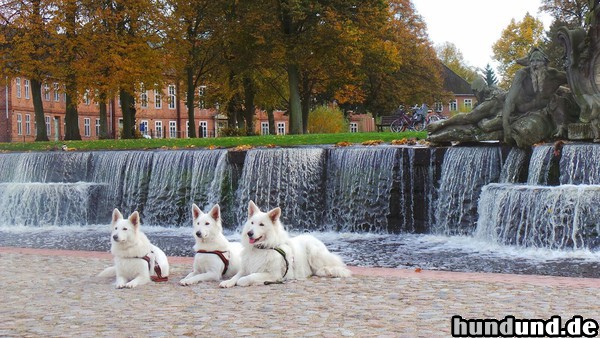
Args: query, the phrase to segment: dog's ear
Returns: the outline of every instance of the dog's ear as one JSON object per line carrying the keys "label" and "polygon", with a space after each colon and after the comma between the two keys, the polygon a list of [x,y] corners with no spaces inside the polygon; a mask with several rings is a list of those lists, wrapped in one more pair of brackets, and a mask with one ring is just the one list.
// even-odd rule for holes
{"label": "dog's ear", "polygon": [[221,214],[220,210],[220,206],[217,204],[216,203],[210,211],[209,210],[209,215],[216,221],[218,221],[220,218],[220,214]]}
{"label": "dog's ear", "polygon": [[122,219],[123,219],[123,217],[120,211],[116,208],[113,210],[112,219],[112,223],[110,224],[113,224]]}
{"label": "dog's ear", "polygon": [[279,219],[281,215],[281,211],[280,207],[278,207],[273,209],[268,212],[268,215],[272,222],[274,223]]}
{"label": "dog's ear", "polygon": [[250,200],[248,207],[248,218],[252,217],[255,213],[260,212],[260,209],[256,206],[252,200]]}
{"label": "dog's ear", "polygon": [[140,222],[140,217],[138,211],[134,211],[129,217],[128,221],[129,220],[136,230],[139,228]]}
{"label": "dog's ear", "polygon": [[202,215],[203,213],[198,206],[194,203],[192,205],[192,213],[193,219],[196,219]]}

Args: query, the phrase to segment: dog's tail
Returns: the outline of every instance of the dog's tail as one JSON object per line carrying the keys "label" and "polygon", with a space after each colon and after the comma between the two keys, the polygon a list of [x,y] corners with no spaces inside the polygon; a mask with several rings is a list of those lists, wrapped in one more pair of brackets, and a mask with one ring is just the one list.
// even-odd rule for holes
{"label": "dog's tail", "polygon": [[115,266],[110,266],[112,267],[108,267],[98,274],[98,277],[115,277],[116,275],[116,270]]}

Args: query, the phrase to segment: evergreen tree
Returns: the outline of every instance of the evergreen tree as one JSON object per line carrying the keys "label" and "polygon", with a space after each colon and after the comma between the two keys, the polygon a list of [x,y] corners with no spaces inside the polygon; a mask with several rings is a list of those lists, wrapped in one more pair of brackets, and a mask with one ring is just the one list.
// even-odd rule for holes
{"label": "evergreen tree", "polygon": [[486,82],[488,86],[495,86],[498,82],[494,71],[491,67],[489,63],[488,63],[485,68],[484,71],[484,77]]}

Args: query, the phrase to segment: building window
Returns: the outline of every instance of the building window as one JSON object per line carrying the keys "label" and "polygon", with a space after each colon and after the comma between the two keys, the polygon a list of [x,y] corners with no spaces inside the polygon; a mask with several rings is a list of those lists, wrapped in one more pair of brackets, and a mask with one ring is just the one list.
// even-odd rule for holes
{"label": "building window", "polygon": [[434,104],[434,108],[435,112],[439,112],[438,113],[443,111],[443,104],[440,102],[435,102]]}
{"label": "building window", "polygon": [[277,134],[280,135],[285,135],[286,133],[285,122],[278,122],[277,125]]}
{"label": "building window", "polygon": [[98,138],[100,135],[100,119],[98,118],[96,118],[95,123],[95,134]]}
{"label": "building window", "polygon": [[91,127],[90,118],[84,118],[84,136],[86,137],[90,137],[91,135]]}
{"label": "building window", "polygon": [[22,97],[21,86],[21,81],[20,77],[18,77],[15,79],[16,89],[16,94],[17,98],[21,98]]}
{"label": "building window", "polygon": [[358,131],[358,123],[356,122],[351,122],[350,125],[350,132],[353,133],[357,133]]}
{"label": "building window", "polygon": [[18,135],[22,135],[23,134],[22,125],[22,116],[21,114],[17,114],[17,133]]}
{"label": "building window", "polygon": [[45,101],[50,101],[50,89],[48,84],[46,83],[43,84],[43,89],[44,97]]}
{"label": "building window", "polygon": [[186,121],[186,124],[185,129],[186,127],[185,131],[186,129],[186,138],[189,138],[189,121]]}
{"label": "building window", "polygon": [[31,135],[31,125],[30,114],[25,114],[25,129],[26,135]]}
{"label": "building window", "polygon": [[207,125],[208,127],[207,121],[200,121],[199,124],[200,128],[199,128],[200,133],[199,137],[205,138],[208,137],[208,130]]}
{"label": "building window", "polygon": [[148,92],[145,88],[143,84],[141,87],[140,102],[141,109],[142,108],[148,108]]}
{"label": "building window", "polygon": [[169,121],[169,138],[177,138],[177,134],[176,121]]}
{"label": "building window", "polygon": [[55,102],[59,102],[60,101],[59,84],[57,83],[53,83],[54,96],[54,100]]}
{"label": "building window", "polygon": [[269,135],[269,123],[267,122],[261,122],[261,135]]}
{"label": "building window", "polygon": [[91,101],[89,95],[89,89],[86,89],[85,93],[84,94],[84,101],[85,105],[90,105]]}
{"label": "building window", "polygon": [[161,91],[155,89],[154,91],[154,95],[155,101],[154,100],[155,108],[157,109],[161,109],[162,107],[162,102]]}
{"label": "building window", "polygon": [[464,102],[465,111],[468,112],[472,111],[473,107],[473,103],[472,99],[465,99]]}
{"label": "building window", "polygon": [[205,107],[205,103],[204,99],[206,88],[206,86],[199,86],[198,90],[199,100],[199,107],[200,109],[204,109]]}
{"label": "building window", "polygon": [[458,105],[457,100],[452,100],[454,101],[450,101],[449,108],[450,111],[457,111],[458,109]]}
{"label": "building window", "polygon": [[25,79],[24,82],[24,94],[26,99],[29,99],[30,97],[30,81],[27,79]]}
{"label": "building window", "polygon": [[162,121],[155,121],[155,137],[158,138],[163,138]]}
{"label": "building window", "polygon": [[148,135],[148,121],[146,120],[142,120],[140,124],[139,130],[142,135]]}
{"label": "building window", "polygon": [[168,88],[168,108],[171,109],[175,109],[176,105],[176,97],[175,86],[173,85],[169,85]]}
{"label": "building window", "polygon": [[45,120],[47,135],[49,138],[51,135],[51,120],[50,116],[45,116]]}

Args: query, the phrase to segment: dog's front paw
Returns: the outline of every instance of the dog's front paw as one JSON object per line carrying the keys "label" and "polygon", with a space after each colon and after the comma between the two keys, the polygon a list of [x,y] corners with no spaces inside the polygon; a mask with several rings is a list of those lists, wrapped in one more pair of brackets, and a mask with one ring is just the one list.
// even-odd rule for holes
{"label": "dog's front paw", "polygon": [[115,285],[117,289],[122,289],[126,287],[126,284],[124,283],[118,283]]}
{"label": "dog's front paw", "polygon": [[137,286],[138,285],[137,281],[133,280],[134,281],[131,281],[126,284],[125,283],[125,288],[133,288]]}
{"label": "dog's front paw", "polygon": [[228,280],[221,282],[219,286],[222,288],[230,288],[236,285],[236,282],[231,280]]}
{"label": "dog's front paw", "polygon": [[179,281],[180,285],[185,286],[187,286],[195,284],[196,283],[194,283],[187,278],[185,278]]}

